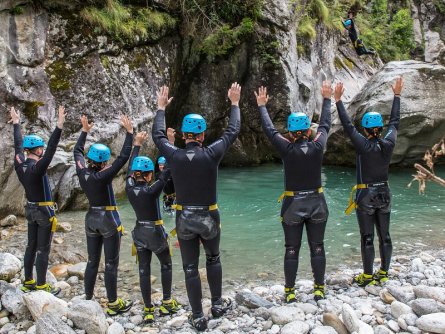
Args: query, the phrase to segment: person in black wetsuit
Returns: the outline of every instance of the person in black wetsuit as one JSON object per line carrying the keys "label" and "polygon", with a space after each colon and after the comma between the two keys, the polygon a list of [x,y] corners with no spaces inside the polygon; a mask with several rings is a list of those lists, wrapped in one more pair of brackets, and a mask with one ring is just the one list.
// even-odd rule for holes
{"label": "person in black wetsuit", "polygon": [[364,55],[373,55],[376,53],[375,50],[366,48],[362,40],[360,39],[354,22],[353,15],[350,11],[348,14],[348,17],[345,21],[342,17],[341,20],[343,25],[347,30],[352,43],[356,51],[359,56]]}
{"label": "person in black wetsuit", "polygon": [[205,330],[207,326],[207,319],[204,315],[201,301],[202,297],[200,276],[198,271],[200,247],[200,241],[205,249],[207,276],[211,294],[211,312],[214,317],[220,317],[231,307],[231,301],[222,297],[222,272],[219,247],[220,237],[220,219],[217,204],[216,186],[217,182],[218,167],[225,153],[236,139],[240,130],[240,116],[239,103],[241,87],[235,82],[228,91],[228,96],[232,103],[230,117],[228,126],[220,138],[208,146],[203,146],[206,127],[205,121],[200,115],[190,114],[184,117],[181,130],[187,146],[182,150],[169,143],[166,133],[165,124],[165,109],[171,100],[168,96],[168,87],[162,87],[158,93],[158,109],[152,129],[153,139],[160,152],[167,160],[175,186],[177,202],[176,227],[181,253],[188,297],[192,309],[192,313],[189,318],[190,323],[199,331]]}
{"label": "person in black wetsuit", "polygon": [[[19,180],[24,188],[27,201],[25,208],[25,214],[28,224],[28,241],[24,257],[25,280],[21,289],[25,292],[36,290],[46,291],[56,295],[60,292],[60,288],[56,289],[46,282],[49,252],[51,247],[52,235],[55,230],[57,222],[55,215],[55,205],[53,201],[47,173],[48,168],[56,151],[61,135],[66,115],[64,107],[60,106],[58,112],[58,118],[57,125],[50,138],[46,150],[43,149],[45,145],[43,139],[36,135],[28,135],[22,138],[19,113],[11,107],[10,114],[14,129],[14,143],[15,151],[14,166]],[[33,271],[34,263],[36,267],[37,281],[33,278]]]}
{"label": "person in black wetsuit", "polygon": [[[172,177],[170,177],[165,185],[163,190],[164,194],[162,199],[163,203],[163,208],[165,212],[169,214],[173,214],[174,212],[173,206],[176,202],[176,197],[174,185]],[[156,178],[159,176],[166,167],[165,167],[167,162],[165,158],[166,157],[160,156],[157,161],[158,167],[159,172],[157,173]],[[169,143],[174,144],[174,140]]]}
{"label": "person in black wetsuit", "polygon": [[[169,214],[173,214],[174,212],[173,206],[176,202],[176,198],[175,189],[172,177],[170,177],[164,187],[163,203],[163,207],[165,212]],[[175,130],[172,128],[167,128],[167,136],[170,144],[174,145],[175,139]],[[160,156],[157,161],[158,171],[162,171],[165,167],[167,162],[164,156]]]}
{"label": "person in black wetsuit", "polygon": [[314,277],[314,299],[319,300],[325,297],[324,280],[326,261],[324,247],[324,235],[329,212],[323,193],[321,178],[321,170],[324,150],[331,125],[331,117],[330,113],[332,89],[329,81],[324,81],[322,86],[323,104],[317,133],[314,139],[310,141],[310,120],[304,113],[292,113],[288,119],[288,127],[290,140],[282,136],[275,128],[268,114],[266,107],[269,98],[265,87],[261,87],[255,93],[260,113],[263,130],[272,144],[277,150],[284,163],[285,191],[279,200],[284,199],[281,210],[282,225],[285,237],[285,254],[284,261],[285,283],[285,297],[287,303],[295,302],[296,298],[294,285],[298,268],[299,253],[304,225],[306,229],[311,257],[311,264]]}
{"label": "person in black wetsuit", "polygon": [[175,299],[171,298],[172,278],[172,264],[169,246],[167,238],[167,234],[164,229],[159,206],[159,197],[167,181],[170,177],[170,170],[167,168],[160,172],[155,182],[151,183],[154,171],[154,163],[147,157],[139,156],[140,147],[147,137],[147,132],[141,132],[136,135],[133,151],[130,159],[126,185],[126,191],[128,199],[136,214],[137,221],[134,229],[132,233],[134,244],[136,248],[139,265],[140,286],[145,306],[144,309],[144,322],[149,323],[154,322],[154,307],[151,302],[151,281],[150,277],[151,273],[151,263],[152,253],[155,253],[158,258],[161,265],[161,279],[163,290],[163,299],[159,311],[161,316],[177,313],[179,306]]}
{"label": "person in black wetsuit", "polygon": [[113,179],[129,159],[131,153],[133,136],[133,127],[129,119],[125,116],[121,116],[121,123],[127,132],[120,154],[111,165],[106,165],[112,153],[107,146],[98,143],[91,145],[87,155],[88,165],[86,164],[84,156],[84,148],[87,135],[94,123],[88,123],[88,119],[84,114],[81,118],[82,131],[74,148],[74,157],[76,165],[76,172],[78,176],[80,185],[87,197],[90,206],[85,218],[88,258],[84,281],[86,298],[88,300],[93,298],[94,288],[103,246],[105,255],[105,285],[107,292],[108,304],[107,313],[112,316],[130,310],[132,302],[117,297],[117,279],[119,260],[120,243],[123,230],[117,209],[112,183]]}
{"label": "person in black wetsuit", "polygon": [[[346,133],[350,138],[356,152],[356,168],[357,184],[351,193],[349,206],[345,213],[349,214],[355,207],[360,230],[361,238],[361,250],[363,265],[363,273],[353,278],[353,282],[361,286],[372,285],[378,283],[385,283],[388,279],[388,273],[392,252],[392,243],[389,231],[391,204],[391,195],[388,183],[388,170],[395,144],[400,120],[400,96],[403,86],[403,78],[398,78],[392,89],[394,93],[394,98],[387,133],[382,138],[383,121],[381,115],[376,112],[367,112],[362,119],[362,125],[364,129],[364,135],[360,134],[349,118],[341,100],[344,90],[342,82],[336,85],[334,95],[340,120]],[[376,227],[379,240],[379,246],[381,261],[381,268],[373,275],[373,264],[375,256],[374,245],[374,226]],[[357,190],[355,202],[351,199],[355,190]]]}

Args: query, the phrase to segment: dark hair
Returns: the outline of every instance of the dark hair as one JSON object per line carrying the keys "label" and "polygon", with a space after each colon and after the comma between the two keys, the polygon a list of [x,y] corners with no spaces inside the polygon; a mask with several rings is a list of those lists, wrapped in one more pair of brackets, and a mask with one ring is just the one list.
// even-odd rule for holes
{"label": "dark hair", "polygon": [[377,138],[380,137],[383,131],[383,127],[374,127],[372,128],[365,128],[365,130],[369,135],[370,136]]}
{"label": "dark hair", "polygon": [[92,160],[88,159],[88,168],[92,170],[97,172],[103,169],[103,162],[96,162]]}
{"label": "dark hair", "polygon": [[200,133],[183,133],[186,140],[189,139],[193,140],[197,140],[197,137],[202,134],[202,132]]}

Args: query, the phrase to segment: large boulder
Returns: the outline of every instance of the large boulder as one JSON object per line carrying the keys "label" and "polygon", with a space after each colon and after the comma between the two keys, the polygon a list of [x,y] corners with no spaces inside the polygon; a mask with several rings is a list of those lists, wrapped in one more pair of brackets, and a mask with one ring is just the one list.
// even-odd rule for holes
{"label": "large boulder", "polygon": [[68,276],[76,276],[80,278],[81,279],[85,278],[84,277],[87,264],[86,262],[82,262],[75,264],[68,267],[67,270]]}
{"label": "large boulder", "polygon": [[0,253],[0,280],[4,280],[8,281],[12,279],[21,269],[21,262],[18,258],[11,254],[7,253]]}
{"label": "large boulder", "polygon": [[76,332],[64,322],[62,321],[60,317],[54,314],[50,313],[46,313],[36,321],[36,334],[76,334]]}
{"label": "large boulder", "polygon": [[256,294],[249,292],[245,291],[241,291],[236,294],[235,299],[238,304],[245,306],[251,309],[255,309],[261,307],[269,308],[274,307],[272,303],[262,298]]}
{"label": "large boulder", "polygon": [[416,326],[420,329],[425,332],[429,332],[436,333],[445,334],[445,313],[432,313],[434,314],[425,315],[421,316],[416,322]]}
{"label": "large boulder", "polygon": [[280,325],[284,325],[290,322],[295,321],[304,321],[305,317],[304,312],[300,309],[295,307],[289,306],[280,306],[278,307],[274,307],[270,309],[269,310],[270,315],[272,320],[274,324]]}
{"label": "large boulder", "polygon": [[9,289],[2,295],[1,300],[2,305],[6,310],[15,315],[18,319],[22,319],[30,317],[30,313],[24,302],[24,298],[25,294],[17,288],[18,289]]}
{"label": "large boulder", "polygon": [[63,300],[58,298],[47,292],[43,291],[37,291],[28,293],[23,296],[23,299],[25,303],[32,315],[35,320],[39,319],[44,313],[50,313],[55,315],[59,317],[66,316],[68,311],[68,307],[67,303]]}
{"label": "large boulder", "polygon": [[100,305],[96,301],[88,300],[78,300],[72,303],[74,304],[69,308],[69,311],[67,317],[72,320],[75,326],[80,329],[85,330],[87,334],[104,334],[107,332],[108,326],[105,315]]}
{"label": "large boulder", "polygon": [[[393,154],[392,163],[403,165],[410,165],[423,157],[425,150],[442,138],[445,131],[445,100],[439,92],[445,91],[445,67],[437,64],[409,60],[409,61],[392,62],[387,64],[362,88],[361,92],[354,97],[350,103],[347,112],[357,126],[365,111],[371,110],[379,112],[383,115],[385,122],[389,119],[393,98],[393,93],[389,85],[399,76],[404,76],[404,86],[401,98],[401,119],[396,147]],[[329,163],[344,164],[352,164],[355,159],[355,152],[350,141],[345,139],[345,135],[338,117],[335,112],[325,161]]]}
{"label": "large boulder", "polygon": [[17,224],[17,217],[14,215],[8,215],[7,217],[3,218],[0,222],[0,226],[2,227],[6,227],[13,226]]}
{"label": "large boulder", "polygon": [[418,285],[420,286],[415,286],[413,289],[415,294],[417,298],[422,298],[433,299],[443,304],[445,304],[445,288],[441,287],[432,287],[424,285]]}

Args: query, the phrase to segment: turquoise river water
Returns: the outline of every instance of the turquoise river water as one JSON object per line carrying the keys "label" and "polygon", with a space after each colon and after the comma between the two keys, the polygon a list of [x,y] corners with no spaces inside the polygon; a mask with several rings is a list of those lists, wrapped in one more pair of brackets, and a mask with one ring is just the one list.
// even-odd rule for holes
{"label": "turquoise river water", "polygon": [[[282,267],[284,250],[283,233],[279,219],[280,205],[276,202],[283,189],[283,170],[281,165],[269,164],[258,167],[244,168],[225,168],[220,170],[218,189],[218,204],[220,208],[222,227],[221,252],[225,280],[252,280],[258,277],[258,273],[267,273],[270,280],[283,278]],[[429,182],[425,195],[418,195],[417,182],[410,188],[406,188],[412,177],[413,169],[391,171],[390,182],[393,197],[391,231],[394,247],[394,255],[413,251],[413,246],[426,247],[445,247],[445,189]],[[330,213],[325,238],[328,272],[342,265],[360,267],[360,237],[355,215],[345,216],[343,211],[347,205],[349,191],[354,182],[355,169],[333,167],[324,167],[323,172],[323,184]],[[121,268],[137,275],[136,266],[130,254],[131,234],[127,233],[122,242]],[[133,228],[135,217],[129,202],[124,198],[119,201],[121,218],[128,233]],[[305,234],[300,256],[300,274],[306,278],[310,278],[309,252]],[[173,257],[175,277],[182,280],[181,262],[179,249],[175,249]],[[62,220],[83,220],[84,212],[62,214]],[[174,218],[164,214],[165,227],[169,230],[174,227]],[[152,262],[154,275],[159,276],[159,265],[155,256]],[[205,256],[201,256],[201,263],[204,268]]]}

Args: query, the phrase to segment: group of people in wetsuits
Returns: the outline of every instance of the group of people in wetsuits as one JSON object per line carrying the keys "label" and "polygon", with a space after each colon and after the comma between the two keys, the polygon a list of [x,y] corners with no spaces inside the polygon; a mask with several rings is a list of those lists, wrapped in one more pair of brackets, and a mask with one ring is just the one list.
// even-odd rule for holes
{"label": "group of people in wetsuits", "polygon": [[[206,330],[208,319],[203,311],[201,282],[198,268],[201,243],[205,251],[207,275],[211,296],[211,315],[216,318],[223,316],[231,307],[231,300],[222,296],[222,272],[219,247],[221,232],[216,186],[219,164],[239,134],[241,123],[239,104],[242,87],[234,82],[228,91],[231,107],[229,122],[221,137],[209,145],[203,145],[207,126],[205,119],[197,114],[186,115],[183,120],[181,130],[185,145],[183,149],[174,145],[174,130],[165,126],[166,109],[172,99],[166,86],[160,88],[157,95],[158,109],[152,126],[152,139],[165,160],[161,161],[164,166],[154,179],[154,162],[148,157],[140,155],[140,147],[149,135],[142,131],[133,136],[133,124],[126,116],[121,116],[121,123],[127,132],[119,156],[109,165],[111,154],[109,147],[99,143],[91,145],[86,155],[84,149],[87,136],[93,126],[85,115],[81,116],[82,131],[74,148],[75,165],[80,185],[88,199],[89,207],[85,219],[88,259],[85,275],[85,299],[92,299],[102,248],[105,254],[105,284],[108,300],[107,313],[111,316],[128,311],[132,306],[132,301],[117,298],[117,285],[120,242],[123,231],[112,187],[112,180],[130,159],[126,181],[126,192],[137,218],[132,234],[139,262],[140,285],[144,303],[144,320],[148,323],[155,321],[155,309],[151,300],[150,271],[152,252],[160,260],[163,299],[159,308],[159,315],[173,314],[181,307],[171,295],[172,279],[172,266],[168,236],[164,228],[158,199],[169,180],[173,180],[176,197],[176,231],[180,246],[187,293],[192,311],[189,317],[190,324],[199,331]],[[275,129],[266,107],[269,98],[266,87],[260,87],[255,93],[263,130],[283,161],[285,190],[282,197],[281,219],[285,237],[284,271],[285,275],[285,302],[290,303],[297,301],[295,286],[302,235],[305,226],[310,247],[311,264],[314,277],[314,300],[325,299],[324,281],[326,262],[323,240],[329,211],[323,192],[321,177],[322,160],[331,124],[331,98],[334,97],[340,120],[356,151],[357,163],[357,193],[354,201],[351,196],[348,212],[355,208],[360,228],[364,272],[352,279],[360,286],[385,282],[388,278],[392,247],[389,232],[391,197],[388,184],[388,168],[395,144],[400,117],[400,96],[403,85],[402,77],[393,85],[394,99],[386,135],[382,137],[383,117],[377,112],[367,112],[362,119],[363,134],[353,125],[342,103],[343,84],[338,82],[333,90],[329,81],[323,82],[321,91],[323,102],[318,129],[312,140],[309,116],[301,112],[290,113],[287,124],[288,135],[284,136]],[[26,216],[28,223],[28,243],[25,255],[25,280],[22,287],[23,291],[43,290],[57,295],[60,291],[47,283],[45,279],[51,240],[55,225],[55,204],[52,200],[46,171],[56,150],[65,118],[65,111],[61,106],[56,129],[50,137],[46,151],[44,141],[37,135],[28,135],[22,140],[19,114],[12,107],[10,112],[14,128],[15,156],[15,169],[27,195]],[[379,238],[381,265],[378,271],[373,272],[374,250],[374,225]],[[37,282],[33,279],[32,268],[36,264]]]}

